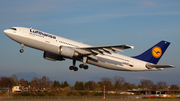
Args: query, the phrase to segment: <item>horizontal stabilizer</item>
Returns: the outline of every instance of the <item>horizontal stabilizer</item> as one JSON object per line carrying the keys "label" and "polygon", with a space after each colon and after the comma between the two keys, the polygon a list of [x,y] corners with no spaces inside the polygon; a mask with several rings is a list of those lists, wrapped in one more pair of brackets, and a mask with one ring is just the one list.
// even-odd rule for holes
{"label": "horizontal stabilizer", "polygon": [[146,67],[149,68],[174,68],[174,66],[172,65],[160,65],[150,64],[146,64]]}

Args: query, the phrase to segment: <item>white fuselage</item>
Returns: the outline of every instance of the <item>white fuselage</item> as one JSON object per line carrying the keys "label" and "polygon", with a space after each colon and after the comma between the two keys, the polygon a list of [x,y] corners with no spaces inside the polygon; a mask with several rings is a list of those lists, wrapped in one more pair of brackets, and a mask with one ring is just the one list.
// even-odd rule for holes
{"label": "white fuselage", "polygon": [[[9,29],[4,30],[4,33],[9,37],[15,41],[17,42],[25,45],[36,49],[53,53],[59,55],[59,47],[62,46],[66,46],[78,48],[90,47],[92,46],[88,45],[71,40],[54,35],[44,32],[29,28],[21,27],[14,27],[18,29],[16,31]],[[114,53],[110,54],[99,54],[95,56],[97,59],[97,61],[90,60],[92,59],[87,60],[87,63],[95,65],[101,67],[109,69],[124,71],[137,71],[156,70],[160,70],[162,69],[151,68],[153,69],[148,69],[146,66],[147,62],[130,57],[126,56],[117,53]]]}

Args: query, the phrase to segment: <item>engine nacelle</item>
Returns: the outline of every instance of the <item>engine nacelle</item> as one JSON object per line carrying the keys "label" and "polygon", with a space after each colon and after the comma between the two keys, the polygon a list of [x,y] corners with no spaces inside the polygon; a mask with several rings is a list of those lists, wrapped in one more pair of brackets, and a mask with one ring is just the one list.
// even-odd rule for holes
{"label": "engine nacelle", "polygon": [[66,60],[61,56],[48,52],[44,52],[44,53],[43,57],[48,60],[55,61],[59,60],[58,61]]}
{"label": "engine nacelle", "polygon": [[71,58],[80,56],[80,53],[74,50],[73,48],[64,46],[60,46],[59,51],[59,55],[60,55],[64,57]]}

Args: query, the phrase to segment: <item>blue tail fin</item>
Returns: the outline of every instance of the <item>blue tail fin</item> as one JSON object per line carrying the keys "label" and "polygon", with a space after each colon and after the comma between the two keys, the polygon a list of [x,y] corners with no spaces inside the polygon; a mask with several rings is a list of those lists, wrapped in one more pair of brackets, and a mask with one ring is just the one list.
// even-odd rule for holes
{"label": "blue tail fin", "polygon": [[160,59],[168,47],[170,43],[170,42],[165,41],[161,41],[155,45],[143,53],[137,56],[132,57],[134,58],[148,62],[155,64],[157,64]]}

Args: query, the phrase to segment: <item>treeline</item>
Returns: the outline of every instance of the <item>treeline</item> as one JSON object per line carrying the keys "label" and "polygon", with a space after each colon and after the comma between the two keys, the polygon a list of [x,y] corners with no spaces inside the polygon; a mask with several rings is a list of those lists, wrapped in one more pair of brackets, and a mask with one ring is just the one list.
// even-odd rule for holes
{"label": "treeline", "polygon": [[59,81],[51,81],[48,77],[44,76],[41,78],[34,77],[30,82],[27,80],[22,79],[18,80],[17,76],[14,74],[10,77],[0,77],[0,86],[1,88],[6,87],[18,86],[19,85],[24,86],[24,88],[32,90],[43,90],[41,89],[48,90],[62,90],[69,91],[73,90],[82,91],[103,91],[105,86],[106,91],[121,91],[137,89],[141,89],[156,90],[179,90],[179,86],[174,84],[173,85],[169,85],[164,81],[160,81],[155,84],[152,80],[148,80],[144,79],[140,80],[140,82],[137,86],[135,83],[130,83],[125,81],[124,77],[119,76],[115,76],[112,78],[101,78],[101,80],[97,82],[93,81],[84,82],[82,81],[76,81],[74,85],[72,86],[66,81],[60,83]]}

